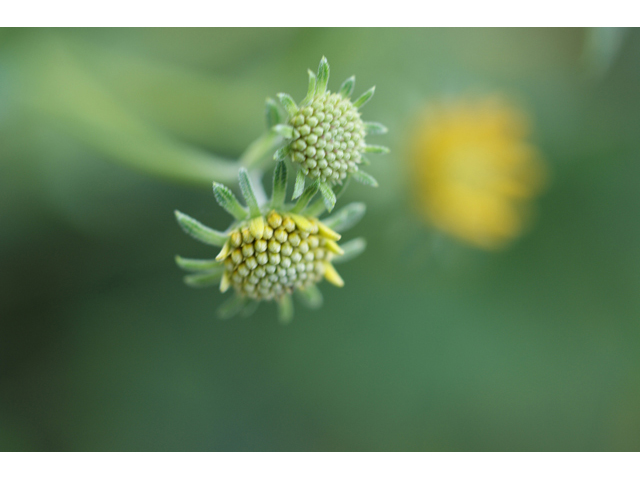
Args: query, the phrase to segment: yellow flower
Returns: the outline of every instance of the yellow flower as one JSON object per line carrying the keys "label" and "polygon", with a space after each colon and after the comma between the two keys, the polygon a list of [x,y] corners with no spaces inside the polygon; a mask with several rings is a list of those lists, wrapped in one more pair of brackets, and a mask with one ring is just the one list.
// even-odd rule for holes
{"label": "yellow flower", "polygon": [[412,152],[413,167],[418,203],[421,210],[436,228],[481,248],[494,249],[503,247],[521,234],[527,223],[531,199],[539,193],[544,182],[545,168],[538,151],[526,140],[529,132],[526,118],[522,112],[498,98],[486,98],[479,101],[462,101],[452,105],[441,105],[427,112],[418,125]]}

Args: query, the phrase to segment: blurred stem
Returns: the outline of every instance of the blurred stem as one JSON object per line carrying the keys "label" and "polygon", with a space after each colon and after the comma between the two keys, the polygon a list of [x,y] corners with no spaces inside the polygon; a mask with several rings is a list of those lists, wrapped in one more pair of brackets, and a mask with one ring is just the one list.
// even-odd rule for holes
{"label": "blurred stem", "polygon": [[[27,52],[20,52],[16,65],[16,84],[19,88],[20,98],[36,115],[47,117],[70,134],[92,147],[114,162],[166,179],[210,186],[212,181],[225,182],[235,182],[239,166],[237,162],[227,160],[174,139],[139,118],[122,105],[70,55],[61,43],[48,36]],[[255,157],[261,150],[248,156],[248,163],[256,163]]]}
{"label": "blurred stem", "polygon": [[249,145],[249,146],[242,154],[239,159],[240,165],[250,170],[254,168],[259,168],[268,161],[272,159],[266,155],[273,152],[283,138],[273,131],[269,130]]}

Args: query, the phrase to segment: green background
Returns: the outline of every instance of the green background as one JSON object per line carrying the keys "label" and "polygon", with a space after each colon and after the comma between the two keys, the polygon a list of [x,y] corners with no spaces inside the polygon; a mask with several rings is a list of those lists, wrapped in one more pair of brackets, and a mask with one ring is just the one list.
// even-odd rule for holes
{"label": "green background", "polygon": [[[184,29],[0,30],[0,450],[638,450],[640,446],[640,34],[639,30],[538,29]],[[127,135],[146,140],[150,152],[161,154],[174,143],[234,158],[264,130],[264,99],[284,90],[299,101],[306,93],[306,68],[315,69],[323,54],[331,64],[330,90],[355,73],[357,95],[376,84],[376,95],[363,111],[363,119],[383,122],[391,132],[375,141],[391,147],[391,154],[374,158],[369,171],[380,180],[378,190],[353,184],[342,201],[365,200],[369,208],[364,220],[344,238],[366,237],[369,247],[361,257],[338,268],[347,284],[341,289],[322,283],[325,305],[314,312],[297,304],[293,324],[279,326],[274,305],[262,305],[253,317],[219,321],[214,313],[225,297],[215,289],[197,290],[184,287],[173,256],[210,257],[213,250],[186,237],[174,222],[173,209],[179,209],[215,228],[226,229],[230,217],[216,205],[210,188],[169,183],[113,163]],[[532,140],[544,154],[551,177],[546,190],[537,201],[537,218],[529,232],[502,252],[482,252],[430,231],[411,204],[407,148],[416,114],[435,100],[493,93],[506,95],[527,110],[534,126]]]}

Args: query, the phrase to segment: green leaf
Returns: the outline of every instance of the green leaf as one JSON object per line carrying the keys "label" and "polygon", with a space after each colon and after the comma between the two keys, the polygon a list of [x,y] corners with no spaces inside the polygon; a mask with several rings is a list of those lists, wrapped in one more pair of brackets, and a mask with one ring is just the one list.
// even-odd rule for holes
{"label": "green leaf", "polygon": [[295,292],[299,299],[308,307],[312,309],[316,309],[322,306],[323,301],[323,297],[321,292],[316,285],[311,285],[302,289],[296,289]]}
{"label": "green leaf", "polygon": [[387,127],[377,122],[364,122],[364,125],[366,134],[373,135],[386,134],[388,131]]}
{"label": "green leaf", "polygon": [[183,231],[194,238],[206,244],[221,247],[227,240],[228,236],[224,233],[212,229],[206,226],[189,216],[176,210],[174,213],[179,224]]}
{"label": "green leaf", "polygon": [[366,157],[362,156],[360,158],[360,163],[358,164],[365,166],[370,166],[371,164],[370,160]]}
{"label": "green leaf", "polygon": [[187,271],[201,271],[217,269],[221,269],[224,267],[217,260],[213,259],[190,259],[177,256],[176,255],[175,260],[177,265],[181,268]]}
{"label": "green leaf", "polygon": [[231,318],[238,314],[245,306],[248,300],[245,296],[234,295],[228,299],[218,308],[217,313],[218,317],[223,320],[226,320]]}
{"label": "green leaf", "polygon": [[251,316],[256,311],[259,306],[261,302],[256,300],[251,299],[253,300],[248,301],[245,306],[242,310],[241,312],[241,316],[246,318],[247,317]]}
{"label": "green leaf", "polygon": [[278,301],[278,317],[281,324],[287,324],[291,322],[293,318],[294,309],[293,308],[293,302],[289,294],[284,294]]}
{"label": "green leaf", "polygon": [[307,206],[309,202],[317,192],[319,188],[319,180],[317,180],[306,188],[298,200],[295,206],[291,209],[291,213],[299,213]]}
{"label": "green leaf", "polygon": [[211,286],[218,285],[221,278],[223,274],[224,268],[214,272],[201,273],[184,276],[184,281],[188,286],[197,287],[207,287]]}
{"label": "green leaf", "polygon": [[354,108],[359,108],[363,106],[371,99],[374,94],[375,90],[375,86],[374,86],[361,95],[353,104]]}
{"label": "green leaf", "polygon": [[272,130],[282,137],[287,139],[291,139],[293,136],[293,127],[289,125],[281,124],[279,124],[272,127]]}
{"label": "green leaf", "polygon": [[292,117],[298,112],[298,108],[295,102],[291,96],[285,93],[278,93],[277,96],[280,102],[286,111],[289,116]]}
{"label": "green leaf", "polygon": [[326,92],[330,71],[329,65],[327,59],[323,56],[320,62],[317,75],[316,95],[321,95]]}
{"label": "green leaf", "polygon": [[366,247],[366,240],[363,238],[357,238],[350,241],[340,245],[344,253],[340,256],[336,256],[332,261],[334,264],[338,264],[354,259],[364,251]]}
{"label": "green leaf", "polygon": [[273,159],[279,162],[281,162],[286,159],[289,155],[291,149],[289,144],[277,150],[274,154]]}
{"label": "green leaf", "polygon": [[343,98],[347,98],[350,97],[354,89],[355,85],[355,76],[351,76],[344,81],[340,88],[339,93]]}
{"label": "green leaf", "polygon": [[240,168],[238,177],[241,191],[249,209],[250,213],[250,217],[252,218],[262,215],[249,177],[248,171],[244,168]]}
{"label": "green leaf", "polygon": [[282,115],[278,106],[276,102],[272,98],[267,98],[265,105],[265,113],[267,128],[271,128],[278,124],[282,122]]}
{"label": "green leaf", "polygon": [[213,182],[213,191],[217,202],[222,207],[237,220],[241,220],[247,217],[247,212],[244,207],[242,207],[232,192],[224,185]]}
{"label": "green leaf", "polygon": [[293,191],[292,200],[294,200],[300,196],[303,193],[305,185],[305,176],[303,171],[298,169],[297,173]]}
{"label": "green leaf", "polygon": [[278,209],[282,207],[286,196],[287,180],[287,171],[286,162],[279,162],[276,166],[273,177],[272,208]]}
{"label": "green leaf", "polygon": [[322,220],[322,222],[328,227],[338,232],[342,232],[350,228],[362,219],[366,211],[366,205],[361,202],[354,202],[344,207],[333,215]]}
{"label": "green leaf", "polygon": [[306,105],[310,103],[313,99],[315,94],[316,88],[316,75],[310,70],[308,70],[309,80],[308,91],[306,96],[301,103],[301,105]]}
{"label": "green leaf", "polygon": [[389,153],[389,148],[384,146],[374,145],[365,145],[364,152],[369,153],[373,153],[380,154]]}
{"label": "green leaf", "polygon": [[335,206],[336,202],[336,196],[332,189],[330,185],[325,182],[321,182],[319,185],[320,192],[325,206],[328,212],[331,212]]}
{"label": "green leaf", "polygon": [[375,178],[361,170],[358,170],[352,175],[355,180],[361,183],[369,186],[376,187],[378,186],[378,182],[375,179]]}

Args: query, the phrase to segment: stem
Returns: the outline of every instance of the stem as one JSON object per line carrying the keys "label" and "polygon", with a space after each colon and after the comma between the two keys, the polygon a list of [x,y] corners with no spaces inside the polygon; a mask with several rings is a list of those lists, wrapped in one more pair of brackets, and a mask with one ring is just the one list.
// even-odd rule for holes
{"label": "stem", "polygon": [[239,159],[240,166],[250,170],[257,168],[268,159],[270,160],[270,157],[266,157],[266,155],[276,148],[283,138],[275,132],[269,130],[260,136],[260,137],[250,144],[248,148],[243,152]]}

